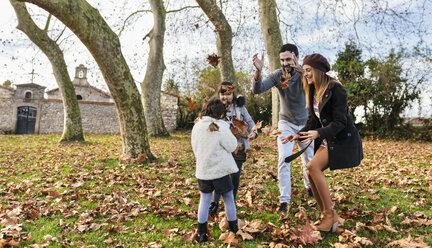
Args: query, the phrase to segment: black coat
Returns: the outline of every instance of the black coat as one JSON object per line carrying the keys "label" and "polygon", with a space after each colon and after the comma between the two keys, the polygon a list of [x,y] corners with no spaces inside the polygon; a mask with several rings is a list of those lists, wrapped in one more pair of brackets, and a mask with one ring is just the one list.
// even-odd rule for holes
{"label": "black coat", "polygon": [[301,131],[317,130],[320,136],[315,142],[315,148],[317,149],[321,143],[322,139],[326,139],[328,144],[329,164],[331,170],[347,168],[358,166],[363,158],[362,144],[360,136],[354,125],[353,120],[348,110],[347,99],[347,94],[343,86],[336,82],[331,82],[327,88],[319,105],[319,110],[321,121],[317,118],[313,110],[313,98],[315,90],[312,84],[309,94],[309,117],[305,126]]}

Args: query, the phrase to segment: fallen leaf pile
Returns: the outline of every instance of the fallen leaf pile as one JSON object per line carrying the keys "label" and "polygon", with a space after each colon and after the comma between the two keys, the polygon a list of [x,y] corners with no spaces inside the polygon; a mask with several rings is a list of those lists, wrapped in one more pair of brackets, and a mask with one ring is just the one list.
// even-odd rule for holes
{"label": "fallen leaf pile", "polygon": [[[86,135],[86,143],[57,144],[60,135],[0,135],[0,247],[199,247],[194,240],[196,233],[197,211],[200,197],[195,176],[195,159],[190,146],[190,132],[173,134],[170,138],[150,138],[152,153],[160,160],[149,164],[145,164],[146,153],[134,159],[121,156],[121,138],[117,135]],[[277,167],[278,155],[275,137],[281,132],[270,125],[260,129],[260,136],[252,141],[247,161],[243,165],[239,190],[236,202],[240,231],[234,236],[228,232],[222,202],[217,216],[209,219],[209,238],[208,247],[414,247],[430,247],[432,243],[432,169],[432,143],[421,143],[372,140],[363,139],[364,159],[359,167],[343,170],[325,171],[336,210],[340,217],[340,230],[333,234],[316,232],[313,223],[321,217],[315,200],[308,198],[303,185],[300,158],[291,163],[292,197],[289,213],[283,217],[276,213],[279,203]]]}

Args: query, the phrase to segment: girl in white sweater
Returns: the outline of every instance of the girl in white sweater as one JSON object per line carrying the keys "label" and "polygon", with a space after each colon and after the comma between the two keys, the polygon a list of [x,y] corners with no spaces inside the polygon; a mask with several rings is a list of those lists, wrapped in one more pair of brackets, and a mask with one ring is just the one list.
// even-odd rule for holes
{"label": "girl in white sweater", "polygon": [[207,241],[207,224],[208,212],[212,197],[212,192],[214,191],[222,195],[224,203],[230,231],[237,234],[238,228],[236,210],[233,193],[233,185],[229,175],[238,172],[238,168],[231,153],[237,148],[237,140],[230,130],[228,125],[224,120],[226,116],[226,109],[223,103],[217,98],[212,98],[203,106],[199,120],[193,127],[191,138],[192,147],[196,160],[196,175],[200,192],[200,202],[198,210],[198,233],[197,240],[199,243]]}

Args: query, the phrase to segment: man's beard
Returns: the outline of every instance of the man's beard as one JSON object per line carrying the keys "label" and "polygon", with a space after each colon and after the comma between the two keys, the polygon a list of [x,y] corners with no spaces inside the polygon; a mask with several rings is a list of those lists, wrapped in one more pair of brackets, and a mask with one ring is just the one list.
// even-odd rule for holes
{"label": "man's beard", "polygon": [[295,71],[294,68],[289,65],[287,66],[283,66],[284,73],[285,72],[290,74],[293,75]]}

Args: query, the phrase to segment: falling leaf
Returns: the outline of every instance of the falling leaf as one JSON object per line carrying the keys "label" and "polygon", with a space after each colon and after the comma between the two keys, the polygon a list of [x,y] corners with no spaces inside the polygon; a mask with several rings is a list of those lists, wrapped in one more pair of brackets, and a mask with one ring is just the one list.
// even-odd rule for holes
{"label": "falling leaf", "polygon": [[212,132],[220,130],[219,129],[219,127],[216,123],[212,122],[207,129],[208,132]]}
{"label": "falling leaf", "polygon": [[254,126],[251,131],[252,132],[253,132],[257,131],[261,128],[262,124],[263,121],[258,121]]}
{"label": "falling leaf", "polygon": [[145,160],[146,162],[147,155],[148,154],[144,153],[142,154],[141,154],[138,160],[138,164],[139,162],[140,164],[144,162]]}
{"label": "falling leaf", "polygon": [[290,78],[291,78],[291,74],[289,73],[285,73],[285,70],[284,73],[281,74],[280,79],[281,88],[284,89],[288,88],[288,84],[287,84]]}
{"label": "falling leaf", "polygon": [[248,125],[246,122],[235,117],[232,120],[233,126],[235,127],[231,128],[232,133],[238,138],[246,138],[247,136]]}
{"label": "falling leaf", "polygon": [[197,30],[199,28],[199,24],[196,24],[194,25]]}
{"label": "falling leaf", "polygon": [[212,54],[207,56],[207,60],[210,64],[211,65],[216,68],[218,66],[220,57],[214,53]]}
{"label": "falling leaf", "polygon": [[194,110],[196,106],[196,102],[193,102],[190,97],[186,97],[186,98],[188,105],[188,106],[190,110]]}

